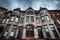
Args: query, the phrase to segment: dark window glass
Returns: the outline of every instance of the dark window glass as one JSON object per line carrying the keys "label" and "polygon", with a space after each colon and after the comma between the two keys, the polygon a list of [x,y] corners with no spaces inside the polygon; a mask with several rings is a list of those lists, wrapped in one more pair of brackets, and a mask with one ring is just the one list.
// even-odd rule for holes
{"label": "dark window glass", "polygon": [[32,15],[31,20],[31,22],[34,22],[34,17]]}
{"label": "dark window glass", "polygon": [[26,17],[26,22],[29,22],[29,16]]}
{"label": "dark window glass", "polygon": [[40,20],[37,16],[36,18],[36,22],[37,24],[40,23]]}
{"label": "dark window glass", "polygon": [[33,15],[33,12],[31,11],[29,11],[25,14],[29,15]]}
{"label": "dark window glass", "polygon": [[24,18],[21,18],[20,21],[21,24],[24,23]]}
{"label": "dark window glass", "polygon": [[32,26],[27,26],[26,31],[26,36],[29,37],[34,37],[34,30]]}
{"label": "dark window glass", "polygon": [[51,37],[48,29],[47,25],[44,25],[44,30],[46,33],[47,37],[51,38],[49,37]]}
{"label": "dark window glass", "polygon": [[38,26],[37,29],[38,29],[38,33],[39,39],[43,39],[44,38],[42,30],[40,26]]}
{"label": "dark window glass", "polygon": [[20,25],[17,37],[18,39],[22,39],[23,29],[22,25],[21,27]]}
{"label": "dark window glass", "polygon": [[53,25],[54,24],[50,24],[51,29],[53,32],[55,37],[58,37],[58,35]]}

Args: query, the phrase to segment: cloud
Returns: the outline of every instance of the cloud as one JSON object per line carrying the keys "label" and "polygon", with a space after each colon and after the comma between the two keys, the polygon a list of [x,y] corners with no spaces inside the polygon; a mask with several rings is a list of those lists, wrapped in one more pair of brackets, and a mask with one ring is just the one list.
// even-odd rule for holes
{"label": "cloud", "polygon": [[29,7],[31,7],[36,10],[39,10],[40,7],[43,7],[48,9],[51,10],[57,9],[60,10],[60,1],[54,0],[8,0],[4,1],[6,0],[1,0],[0,2],[0,6],[4,6],[3,7],[13,10],[12,9],[20,7],[22,9],[20,10],[25,10]]}
{"label": "cloud", "polygon": [[41,7],[44,7],[48,9],[49,10],[59,9],[58,8],[59,1],[33,1],[33,3],[32,7],[36,10],[37,10]]}

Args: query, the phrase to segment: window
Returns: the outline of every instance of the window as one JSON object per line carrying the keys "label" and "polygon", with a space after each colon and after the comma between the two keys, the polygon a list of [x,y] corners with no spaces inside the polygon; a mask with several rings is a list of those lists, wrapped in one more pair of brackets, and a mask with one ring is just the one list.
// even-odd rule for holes
{"label": "window", "polygon": [[20,23],[24,23],[24,18],[21,18],[20,21]]}
{"label": "window", "polygon": [[22,39],[23,30],[23,26],[20,26],[18,32],[17,38],[20,39]]}
{"label": "window", "polygon": [[13,36],[14,34],[14,32],[12,32],[11,31],[10,36]]}
{"label": "window", "polygon": [[4,34],[5,37],[8,33],[7,30]]}
{"label": "window", "polygon": [[47,37],[51,37],[49,31],[48,26],[46,25],[44,25],[44,30],[46,33]]}
{"label": "window", "polygon": [[15,20],[14,19],[14,17],[11,17],[11,21]]}
{"label": "window", "polygon": [[41,10],[42,13],[47,13],[47,10]]}
{"label": "window", "polygon": [[50,24],[51,29],[53,32],[55,37],[58,37],[58,35],[53,25],[54,24]]}
{"label": "window", "polygon": [[35,17],[31,16],[31,22],[34,22],[34,18]]}
{"label": "window", "polygon": [[32,16],[27,16],[26,18],[26,22],[34,22],[34,17]]}
{"label": "window", "polygon": [[36,19],[36,23],[40,23],[40,20],[37,16]]}
{"label": "window", "polygon": [[0,9],[0,14],[4,14],[3,13]]}
{"label": "window", "polygon": [[2,23],[5,23],[6,19],[3,19]]}
{"label": "window", "polygon": [[45,16],[46,20],[49,20],[49,16],[47,15]]}
{"label": "window", "polygon": [[25,16],[25,13],[21,13],[21,16]]}
{"label": "window", "polygon": [[7,19],[6,22],[7,24],[9,21],[9,19]]}
{"label": "window", "polygon": [[60,20],[58,20],[57,21],[60,25]]}
{"label": "window", "polygon": [[29,11],[25,14],[29,15],[33,15],[33,12],[31,11]]}
{"label": "window", "polygon": [[14,26],[12,29],[11,34],[10,32],[10,37],[13,37],[16,31],[16,27]]}
{"label": "window", "polygon": [[32,26],[27,26],[26,31],[26,36],[29,37],[34,37],[34,30]]}
{"label": "window", "polygon": [[26,22],[29,22],[29,16],[26,17]]}
{"label": "window", "polygon": [[42,15],[42,22],[45,22],[45,19]]}
{"label": "window", "polygon": [[34,15],[39,16],[41,15],[37,13]]}
{"label": "window", "polygon": [[43,29],[39,26],[37,27],[39,39],[43,39],[44,38],[42,30]]}
{"label": "window", "polygon": [[11,27],[7,26],[3,35],[4,37],[8,37],[8,32],[10,28]]}
{"label": "window", "polygon": [[15,22],[18,22],[18,18],[17,19],[16,17]]}
{"label": "window", "polygon": [[45,10],[42,11],[45,13],[47,13],[47,11]]}

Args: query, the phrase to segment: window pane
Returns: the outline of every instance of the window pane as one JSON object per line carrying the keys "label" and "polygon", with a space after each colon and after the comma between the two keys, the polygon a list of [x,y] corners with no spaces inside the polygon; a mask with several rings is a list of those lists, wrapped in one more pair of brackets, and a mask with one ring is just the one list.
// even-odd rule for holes
{"label": "window pane", "polygon": [[36,23],[40,23],[40,20],[37,16],[36,19]]}
{"label": "window pane", "polygon": [[14,19],[14,17],[11,17],[11,21],[15,20]]}
{"label": "window pane", "polygon": [[29,22],[29,16],[26,17],[26,22]]}
{"label": "window pane", "polygon": [[53,32],[55,37],[58,37],[58,35],[55,29],[53,24],[50,24],[50,26]]}
{"label": "window pane", "polygon": [[10,36],[13,36],[14,34],[14,32],[12,32],[11,31]]}
{"label": "window pane", "polygon": [[15,22],[18,22],[18,18],[17,19],[16,17]]}
{"label": "window pane", "polygon": [[28,11],[27,14],[28,15],[33,15],[33,12],[32,11]]}
{"label": "window pane", "polygon": [[42,22],[45,22],[45,18],[43,16],[42,18]]}
{"label": "window pane", "polygon": [[45,16],[47,21],[48,19],[49,21],[49,16]]}
{"label": "window pane", "polygon": [[26,31],[26,36],[29,37],[34,37],[34,28],[33,30],[32,26],[27,26]]}
{"label": "window pane", "polygon": [[7,19],[3,19],[2,23],[4,23],[6,20]]}
{"label": "window pane", "polygon": [[9,21],[9,19],[7,19],[6,22],[7,24]]}
{"label": "window pane", "polygon": [[42,31],[43,30],[39,27],[36,29],[38,29],[38,33],[39,39],[43,39],[44,37]]}
{"label": "window pane", "polygon": [[31,22],[34,22],[34,17],[31,17]]}
{"label": "window pane", "polygon": [[20,21],[20,23],[24,23],[24,18],[21,18]]}
{"label": "window pane", "polygon": [[7,36],[8,32],[6,32],[5,31],[4,36]]}

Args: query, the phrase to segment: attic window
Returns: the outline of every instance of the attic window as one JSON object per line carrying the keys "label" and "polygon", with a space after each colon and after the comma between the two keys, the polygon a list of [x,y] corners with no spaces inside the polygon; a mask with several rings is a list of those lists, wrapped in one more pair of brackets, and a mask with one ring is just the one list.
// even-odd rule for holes
{"label": "attic window", "polygon": [[32,11],[28,11],[27,14],[28,15],[33,15],[33,12]]}

